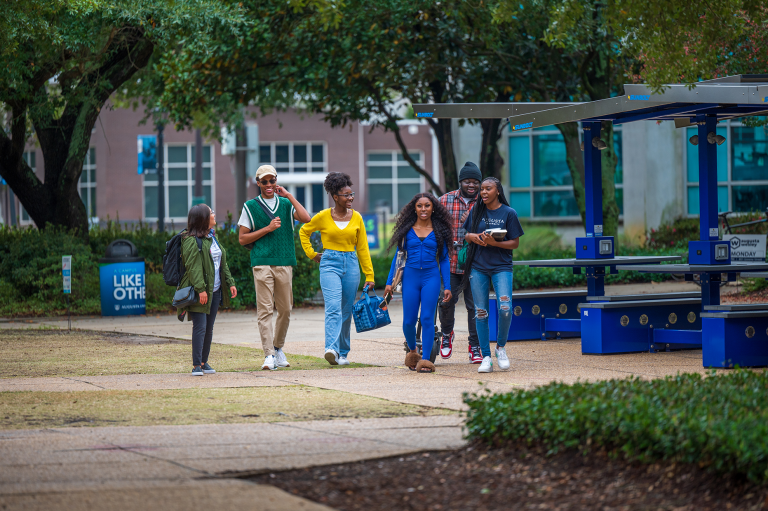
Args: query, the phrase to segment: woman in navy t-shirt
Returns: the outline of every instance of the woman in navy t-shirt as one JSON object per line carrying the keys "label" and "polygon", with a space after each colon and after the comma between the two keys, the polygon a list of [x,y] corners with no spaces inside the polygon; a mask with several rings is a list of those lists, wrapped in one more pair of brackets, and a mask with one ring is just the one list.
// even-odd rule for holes
{"label": "woman in navy t-shirt", "polygon": [[[509,205],[500,182],[495,178],[486,178],[481,184],[480,196],[482,200],[477,203],[466,220],[463,227],[467,232],[465,239],[470,243],[467,253],[463,285],[470,284],[475,304],[477,332],[483,360],[477,372],[484,373],[493,372],[493,364],[491,356],[488,314],[490,285],[492,282],[497,298],[498,323],[496,357],[500,369],[505,370],[509,368],[509,361],[505,349],[512,318],[513,260],[513,250],[519,247],[519,237],[524,234],[516,213]],[[497,241],[489,231],[502,228],[506,233],[501,241]]]}

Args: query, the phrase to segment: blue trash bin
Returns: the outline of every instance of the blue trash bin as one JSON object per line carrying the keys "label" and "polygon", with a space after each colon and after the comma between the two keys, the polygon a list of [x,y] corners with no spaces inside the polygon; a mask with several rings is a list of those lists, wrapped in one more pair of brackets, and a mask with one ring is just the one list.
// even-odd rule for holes
{"label": "blue trash bin", "polygon": [[137,247],[129,240],[119,239],[108,244],[104,258],[99,259],[100,271],[100,291],[102,316],[142,315],[146,313],[146,302],[145,261],[143,257],[138,257]]}

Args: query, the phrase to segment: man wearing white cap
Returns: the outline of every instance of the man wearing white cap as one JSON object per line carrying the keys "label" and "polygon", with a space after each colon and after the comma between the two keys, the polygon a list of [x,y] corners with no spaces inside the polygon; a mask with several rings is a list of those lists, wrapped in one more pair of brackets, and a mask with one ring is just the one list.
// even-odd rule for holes
{"label": "man wearing white cap", "polygon": [[[265,358],[262,370],[272,370],[290,365],[282,349],[284,345],[289,323],[293,300],[292,287],[292,270],[296,263],[293,229],[293,219],[306,224],[312,218],[303,206],[286,190],[277,184],[277,171],[272,165],[262,165],[257,170],[255,179],[261,193],[258,197],[245,203],[239,221],[239,243],[244,246],[253,245],[250,249],[250,258],[253,271],[256,294],[258,326]],[[277,313],[274,331],[272,323],[274,309]]]}

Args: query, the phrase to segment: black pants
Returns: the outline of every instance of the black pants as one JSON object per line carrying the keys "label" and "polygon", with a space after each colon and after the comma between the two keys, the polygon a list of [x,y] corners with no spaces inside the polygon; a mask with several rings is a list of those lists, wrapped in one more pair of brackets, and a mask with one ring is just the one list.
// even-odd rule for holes
{"label": "black pants", "polygon": [[[458,301],[459,293],[452,290],[458,290],[464,275],[451,273],[450,282],[452,292],[452,299],[446,303],[441,302],[439,309],[440,323],[442,332],[448,334],[454,329],[455,323],[455,307]],[[468,314],[469,345],[479,347],[475,318],[475,307],[471,289],[468,285],[467,288],[463,290],[465,306]]]}
{"label": "black pants", "polygon": [[210,295],[211,305],[210,314],[189,312],[193,325],[192,339],[193,357],[193,366],[199,366],[207,362],[212,341],[212,333],[218,309],[222,299],[222,288]]}

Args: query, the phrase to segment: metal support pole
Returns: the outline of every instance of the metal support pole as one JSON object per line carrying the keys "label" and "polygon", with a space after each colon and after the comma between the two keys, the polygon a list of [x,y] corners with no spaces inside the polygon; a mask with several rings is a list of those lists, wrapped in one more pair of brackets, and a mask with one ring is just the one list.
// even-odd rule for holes
{"label": "metal support pole", "polygon": [[708,273],[702,273],[700,277],[701,291],[701,301],[702,307],[709,305],[720,305],[720,289],[721,275],[718,273],[714,274]]}
{"label": "metal support pole", "polygon": [[592,141],[595,137],[599,138],[601,133],[601,122],[585,122],[583,126],[583,133],[585,176],[585,191],[586,237],[602,236],[603,232],[602,176],[601,159],[600,150],[592,145]]}
{"label": "metal support pole", "polygon": [[203,203],[205,199],[203,191],[203,145],[201,132],[199,129],[195,131],[195,181],[193,199],[192,204],[194,205]]}
{"label": "metal support pole", "polygon": [[164,232],[165,222],[165,185],[164,162],[165,155],[164,148],[164,125],[162,119],[157,125],[158,134],[157,141],[157,147],[156,151],[157,157],[158,196],[158,232]]}
{"label": "metal support pole", "polygon": [[605,292],[604,287],[605,271],[605,267],[588,266],[585,269],[588,291],[588,296],[604,296]]}
{"label": "metal support pole", "polygon": [[717,120],[715,116],[697,116],[698,127],[699,183],[700,225],[700,241],[718,241],[718,207],[717,184],[717,145],[708,143],[707,138],[708,133],[712,132],[716,133]]}
{"label": "metal support pole", "polygon": [[248,184],[246,171],[247,161],[247,155],[246,151],[247,143],[247,132],[244,125],[235,128],[236,149],[235,164],[235,210],[240,212],[248,198],[247,195],[247,188]]}

